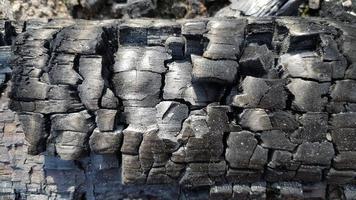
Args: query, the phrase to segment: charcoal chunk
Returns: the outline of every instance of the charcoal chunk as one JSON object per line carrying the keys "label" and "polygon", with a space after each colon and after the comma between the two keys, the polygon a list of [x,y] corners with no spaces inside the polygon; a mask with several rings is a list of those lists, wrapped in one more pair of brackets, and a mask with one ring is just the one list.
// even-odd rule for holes
{"label": "charcoal chunk", "polygon": [[309,112],[299,117],[299,122],[302,126],[297,129],[291,136],[293,142],[295,142],[300,143],[304,141],[315,142],[319,142],[326,141],[326,137],[328,130],[328,114],[326,113],[313,113]]}
{"label": "charcoal chunk", "polygon": [[116,109],[118,107],[119,103],[119,101],[112,91],[110,89],[106,88],[103,93],[103,95],[101,99],[101,104],[100,102],[101,107],[105,108],[106,109]]}
{"label": "charcoal chunk", "polygon": [[275,149],[285,150],[289,151],[293,151],[297,145],[292,143],[291,142],[288,138],[286,134],[282,131],[278,130],[271,130],[273,131],[268,131],[262,132],[260,137],[261,137],[262,142],[261,146],[268,148]]}
{"label": "charcoal chunk", "polygon": [[258,143],[253,133],[247,131],[243,131],[241,132],[231,132],[227,140],[227,143],[228,147],[226,150],[226,154],[225,156],[231,167],[236,168],[247,168],[249,164],[250,160],[251,157]]}
{"label": "charcoal chunk", "polygon": [[342,101],[351,102],[356,102],[356,92],[353,90],[356,86],[356,81],[350,80],[342,80],[340,81],[336,81],[336,84],[331,86],[331,91],[330,95],[333,100],[334,101],[338,102]]}
{"label": "charcoal chunk", "polygon": [[211,102],[218,102],[226,90],[222,87],[214,83],[192,83],[192,63],[185,61],[175,61],[167,65],[169,69],[165,77],[165,84],[163,90],[163,98],[166,100],[171,100],[182,99],[193,106],[197,107],[201,106],[205,106]]}
{"label": "charcoal chunk", "polygon": [[323,168],[318,166],[315,166],[301,165],[298,169],[295,175],[295,178],[293,178],[297,181],[310,182],[318,182],[322,180],[323,172],[322,173]]}
{"label": "charcoal chunk", "polygon": [[142,141],[143,137],[143,133],[145,132],[145,128],[140,126],[135,126],[130,124],[123,132],[123,143],[121,148],[121,152],[125,154],[137,155],[139,150],[139,147]]}
{"label": "charcoal chunk", "polygon": [[246,33],[246,39],[247,43],[251,44],[255,43],[261,46],[262,45],[266,45],[270,48],[272,46],[272,42],[274,25],[274,21],[270,18],[265,18],[261,20],[257,20],[255,19],[249,18]]}
{"label": "charcoal chunk", "polygon": [[209,44],[204,52],[203,56],[207,58],[214,59],[228,59],[235,60],[240,54],[240,45],[242,44],[244,33],[243,31],[246,24],[245,20],[210,20],[207,25],[208,32],[206,36],[209,40]]}
{"label": "charcoal chunk", "polygon": [[227,140],[227,144],[228,146],[226,150],[225,157],[228,162],[230,167],[235,168],[247,168],[258,169],[262,169],[267,160],[267,151],[261,147],[257,146],[258,142],[253,133],[246,131],[242,131],[240,132],[231,132]]}
{"label": "charcoal chunk", "polygon": [[320,34],[321,44],[323,52],[323,60],[329,61],[333,61],[341,59],[341,54],[339,53],[338,46],[337,42],[334,40],[333,36],[324,34]]}
{"label": "charcoal chunk", "polygon": [[265,149],[259,145],[258,145],[254,151],[252,157],[250,159],[249,164],[249,168],[254,169],[263,169],[265,164],[267,163],[268,151],[269,150]]}
{"label": "charcoal chunk", "polygon": [[295,176],[296,172],[292,170],[280,169],[276,169],[268,167],[267,168],[265,171],[265,180],[271,182],[277,182],[288,181],[292,181]]}
{"label": "charcoal chunk", "polygon": [[352,128],[337,128],[333,130],[332,129],[331,134],[332,140],[335,145],[337,150],[342,151],[356,151],[356,141],[355,137],[356,133],[356,129]]}
{"label": "charcoal chunk", "polygon": [[331,168],[327,174],[326,178],[328,182],[328,183],[335,184],[345,184],[350,183],[354,180],[356,176],[356,172],[355,171],[347,170],[348,171],[342,170],[338,170]]}
{"label": "charcoal chunk", "polygon": [[88,112],[84,111],[80,112],[67,114],[56,114],[51,116],[51,130],[56,131],[72,131],[77,132],[88,133],[93,129],[94,125],[92,117]]}
{"label": "charcoal chunk", "polygon": [[187,168],[179,183],[185,187],[191,188],[192,187],[207,186],[212,185],[215,183],[214,178],[224,175],[226,170],[226,164],[224,161],[217,163],[194,163],[188,164]]}
{"label": "charcoal chunk", "polygon": [[333,157],[335,152],[332,143],[326,142],[318,143],[314,143],[304,142],[306,143],[302,143],[298,148],[297,151],[294,156],[295,161],[299,161],[303,164],[316,165],[325,166],[329,166]]}
{"label": "charcoal chunk", "polygon": [[169,63],[168,66],[169,69],[165,77],[164,93],[163,94],[164,99],[182,99],[184,98],[184,94],[187,89],[191,83],[191,78],[192,66],[190,62],[182,61],[174,61],[176,62]]}
{"label": "charcoal chunk", "polygon": [[[103,31],[102,27],[92,26],[88,24],[88,26],[74,26],[66,27],[60,31],[57,35],[56,39],[56,43],[54,45],[55,51],[59,53],[60,52],[65,52],[73,54],[79,54],[77,53],[86,54],[95,54],[99,47],[102,42],[102,40],[100,36]],[[76,40],[70,39],[71,38],[76,38]]]}
{"label": "charcoal chunk", "polygon": [[332,77],[333,67],[328,63],[324,63],[320,58],[315,52],[305,52],[303,53],[285,54],[280,57],[280,64],[284,70],[285,76],[289,76],[295,78],[300,78],[311,79],[322,82],[331,81]]}
{"label": "charcoal chunk", "polygon": [[182,34],[185,35],[201,35],[205,33],[206,31],[206,21],[202,20],[190,20],[186,22],[182,25]]}
{"label": "charcoal chunk", "polygon": [[255,131],[271,130],[272,129],[272,125],[268,115],[265,110],[261,109],[245,109],[240,116],[240,119],[239,124],[243,127],[249,128],[250,130]]}
{"label": "charcoal chunk", "polygon": [[230,106],[220,105],[209,104],[207,107],[207,123],[209,127],[210,131],[215,132],[215,134],[219,133],[221,134],[224,132],[229,132],[230,130],[229,123],[229,119],[228,114],[230,111]]}
{"label": "charcoal chunk", "polygon": [[170,132],[180,132],[183,121],[188,117],[189,108],[184,104],[179,103],[172,101],[163,101],[156,106],[157,111],[157,115],[156,116],[158,125],[160,129],[160,130]]}
{"label": "charcoal chunk", "polygon": [[347,68],[347,69],[345,73],[345,78],[347,79],[351,79],[355,80],[356,78],[356,63],[352,64]]}
{"label": "charcoal chunk", "polygon": [[147,184],[166,184],[174,182],[175,181],[166,174],[166,169],[163,167],[159,167],[157,168],[152,168],[149,173],[147,177]]}
{"label": "charcoal chunk", "polygon": [[[284,109],[286,105],[287,98],[287,94],[284,88],[285,81],[281,80],[256,78],[255,77],[247,76],[241,84],[243,92],[244,93],[234,96],[233,103],[234,107],[235,106],[247,108],[254,108],[277,109]],[[278,95],[278,99],[274,98]]]}
{"label": "charcoal chunk", "polygon": [[185,163],[186,156],[186,152],[185,148],[179,148],[177,151],[173,152],[171,158],[170,158],[173,162],[181,164],[181,163]]}
{"label": "charcoal chunk", "polygon": [[113,69],[114,73],[124,72],[133,70],[142,71],[148,71],[158,73],[162,73],[166,71],[164,64],[165,59],[166,60],[170,58],[163,47],[146,47],[148,48],[140,47],[133,47],[124,47],[119,49],[115,57],[115,63]]}
{"label": "charcoal chunk", "polygon": [[316,50],[319,43],[319,38],[320,40],[319,34],[324,32],[322,30],[323,26],[319,24],[310,22],[308,22],[298,19],[279,19],[277,20],[276,20],[278,24],[285,27],[289,32],[289,37],[286,38],[283,43],[284,47],[284,51],[290,52],[299,51],[309,51]]}
{"label": "charcoal chunk", "polygon": [[226,131],[228,127],[226,125],[227,116],[226,113],[227,109],[223,106],[219,106],[209,105],[207,110],[208,112],[207,114],[204,110],[200,110],[201,113],[193,113],[184,121],[182,129],[178,136],[178,140],[185,143],[185,162],[206,162],[219,161],[223,155],[224,148],[223,143],[224,131]]}
{"label": "charcoal chunk", "polygon": [[291,112],[283,111],[276,111],[272,112],[269,112],[268,114],[274,131],[275,130],[282,130],[286,132],[291,132],[297,129],[298,125],[298,123],[294,116]]}
{"label": "charcoal chunk", "polygon": [[186,43],[184,37],[170,37],[166,40],[165,44],[166,50],[171,54],[173,59],[183,59],[185,55],[185,47]]}
{"label": "charcoal chunk", "polygon": [[332,127],[336,129],[337,128],[356,128],[356,112],[345,112],[347,113],[343,113],[333,114],[331,116],[331,122],[330,122]]}
{"label": "charcoal chunk", "polygon": [[124,104],[134,106],[142,106],[146,107],[149,106],[155,106],[159,101],[159,96],[161,85],[161,75],[157,73],[142,71],[131,70],[133,71],[127,71],[114,74],[113,79],[113,83],[115,90],[114,94],[124,101]]}
{"label": "charcoal chunk", "polygon": [[341,47],[342,50],[344,55],[345,55],[347,59],[351,61],[352,63],[356,62],[355,50],[356,49],[352,48],[355,41],[355,34],[352,27],[348,28],[345,28],[345,32],[349,33],[347,34],[349,35],[345,35],[343,41],[344,39],[344,41]]}
{"label": "charcoal chunk", "polygon": [[239,124],[244,128],[248,128],[249,130],[256,131],[278,130],[282,130],[290,132],[296,129],[298,125],[293,115],[287,112],[281,111],[279,111],[267,113],[266,110],[260,109],[245,109],[239,116]]}
{"label": "charcoal chunk", "polygon": [[122,157],[122,183],[125,184],[141,184],[145,183],[146,179],[146,175],[143,172],[140,164],[138,155],[127,155],[123,154]]}
{"label": "charcoal chunk", "polygon": [[90,149],[94,152],[100,154],[111,154],[116,152],[121,149],[120,148],[121,143],[122,139],[122,133],[123,127],[121,126],[116,128],[116,130],[108,132],[101,132],[98,128],[94,130],[89,140]]}
{"label": "charcoal chunk", "polygon": [[166,174],[171,177],[175,179],[178,179],[182,173],[182,171],[185,169],[185,165],[184,164],[176,163],[172,161],[168,161],[166,165],[165,166],[166,170]]}
{"label": "charcoal chunk", "polygon": [[192,75],[193,81],[209,81],[217,83],[226,84],[230,84],[234,82],[237,72],[238,68],[238,64],[236,61],[226,60],[220,60],[216,61],[193,55],[192,54],[192,58],[193,68]]}
{"label": "charcoal chunk", "polygon": [[330,101],[332,102],[329,102],[326,108],[326,111],[330,113],[334,113],[349,112],[356,112],[356,103],[340,102],[336,102]]}
{"label": "charcoal chunk", "polygon": [[53,100],[35,101],[34,103],[34,107],[33,111],[36,112],[46,114],[64,113],[71,112],[78,112],[84,109],[85,108],[83,104],[78,100],[70,100],[65,99],[67,100]]}
{"label": "charcoal chunk", "polygon": [[117,110],[113,110],[101,109],[96,112],[96,122],[98,127],[101,132],[108,131],[112,131],[115,129],[116,125],[116,120]]}
{"label": "charcoal chunk", "polygon": [[81,158],[86,152],[88,147],[87,146],[88,137],[89,137],[88,133],[81,132],[67,131],[56,131],[56,133],[50,133],[53,135],[58,135],[55,139],[55,148],[57,153],[61,159],[66,160],[75,160]]}
{"label": "charcoal chunk", "polygon": [[190,103],[194,107],[200,108],[209,104],[210,103],[216,102],[220,102],[223,97],[226,88],[225,87],[220,85],[213,82],[209,83],[205,82],[204,83],[198,82],[192,82],[194,83],[190,84],[183,94],[184,100]]}
{"label": "charcoal chunk", "polygon": [[82,78],[83,78],[83,82],[78,86],[79,95],[81,99],[81,100],[88,110],[92,111],[100,109],[99,108],[99,99],[101,98],[104,86],[104,81],[102,77],[102,60],[99,56],[99,58],[92,58],[82,57],[79,61],[79,72]]}
{"label": "charcoal chunk", "polygon": [[354,151],[343,151],[336,155],[336,156],[333,161],[333,165],[335,169],[341,169],[352,170],[356,169],[356,152]]}
{"label": "charcoal chunk", "polygon": [[74,69],[74,65],[73,63],[69,64],[65,64],[55,63],[56,64],[52,64],[52,67],[49,72],[49,79],[52,84],[58,84],[75,85],[79,84],[83,79]]}
{"label": "charcoal chunk", "polygon": [[20,85],[17,85],[12,93],[13,97],[19,100],[43,100],[47,98],[48,98],[48,91],[50,88],[48,84],[38,81],[40,80],[32,79],[28,79],[28,80],[21,82]]}
{"label": "charcoal chunk", "polygon": [[[127,21],[119,25],[119,42],[121,45],[136,46],[141,46],[145,45],[154,46],[161,46],[164,44],[168,37],[176,34],[180,34],[180,28],[177,22],[169,21],[165,20],[139,19],[135,19],[137,20]],[[144,1],[148,4],[152,4],[152,2]],[[134,10],[138,8],[133,8]]]}
{"label": "charcoal chunk", "polygon": [[330,83],[319,84],[319,83],[311,81],[307,81],[300,79],[292,79],[290,83],[287,86],[290,92],[294,95],[294,99],[292,103],[292,108],[298,111],[311,112],[318,112],[322,111],[327,102],[327,97],[323,97],[323,95],[326,95],[329,89]]}
{"label": "charcoal chunk", "polygon": [[19,114],[19,119],[22,124],[25,135],[26,140],[29,144],[28,153],[31,155],[36,155],[44,151],[46,147],[46,140],[49,134],[46,132],[45,127],[45,119],[43,115],[42,114],[34,113],[23,113]]}
{"label": "charcoal chunk", "polygon": [[49,99],[58,100],[79,100],[78,96],[77,95],[77,91],[73,90],[74,89],[67,85],[51,85],[49,90],[48,93],[48,97]]}
{"label": "charcoal chunk", "polygon": [[273,153],[271,161],[268,163],[268,167],[275,169],[286,170],[291,170],[289,171],[295,170],[299,167],[299,163],[293,161],[293,154],[289,152],[285,151],[275,150]]}
{"label": "charcoal chunk", "polygon": [[162,133],[158,126],[152,125],[148,127],[143,135],[143,139],[141,144],[139,148],[139,156],[142,169],[147,173],[151,167],[163,167],[167,163],[169,159],[171,154],[179,148],[179,144],[175,137],[170,137],[169,132],[168,134]]}
{"label": "charcoal chunk", "polygon": [[269,72],[269,70],[273,67],[274,63],[274,57],[272,51],[270,51],[266,45],[250,45],[245,48],[239,62],[241,66],[241,73],[244,75],[255,76],[260,77],[264,75]]}
{"label": "charcoal chunk", "polygon": [[120,117],[122,117],[121,121],[122,121],[126,124],[141,125],[145,125],[145,126],[154,124],[156,123],[156,119],[155,117],[157,112],[156,108],[148,107],[126,107],[125,106],[124,111]]}

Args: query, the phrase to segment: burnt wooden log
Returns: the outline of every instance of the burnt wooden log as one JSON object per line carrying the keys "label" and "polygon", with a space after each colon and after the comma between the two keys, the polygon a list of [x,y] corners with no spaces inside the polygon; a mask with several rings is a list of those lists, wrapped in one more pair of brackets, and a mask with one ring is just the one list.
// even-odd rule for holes
{"label": "burnt wooden log", "polygon": [[[325,199],[336,194],[332,187],[342,188],[342,195],[351,199],[355,192],[355,138],[356,88],[355,67],[355,25],[339,23],[324,19],[276,18],[232,18],[184,20],[176,22],[150,19],[94,21],[53,20],[48,22],[29,21],[25,32],[18,35],[13,47],[13,70],[11,82],[11,109],[16,112],[22,125],[27,145],[28,157],[45,155],[44,168],[47,182],[41,183],[52,191],[40,190],[34,195],[41,194],[45,199],[51,194],[67,194],[63,198],[74,199],[84,195],[93,199],[124,198],[128,192],[115,196],[115,183],[120,192],[133,186],[132,191],[140,190],[141,185],[145,185],[144,194],[160,198],[166,198],[148,185],[173,185],[182,187],[187,198],[236,199],[299,199],[308,198]],[[1,186],[9,191],[16,186],[4,176],[5,181]],[[49,187],[57,184],[62,184],[64,189]],[[75,191],[70,191],[64,187],[75,187]],[[114,184],[105,188],[105,181]],[[68,176],[59,176],[64,170]],[[29,194],[25,188],[21,194]],[[0,152],[7,150],[0,147]]]}

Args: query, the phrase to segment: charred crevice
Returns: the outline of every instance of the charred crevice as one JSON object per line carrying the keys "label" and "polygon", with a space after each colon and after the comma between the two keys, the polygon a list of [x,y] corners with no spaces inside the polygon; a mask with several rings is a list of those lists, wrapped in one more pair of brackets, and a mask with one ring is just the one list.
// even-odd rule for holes
{"label": "charred crevice", "polygon": [[164,89],[166,82],[166,75],[169,69],[168,64],[172,62],[172,59],[168,59],[170,60],[165,60],[164,62],[164,66],[166,69],[166,71],[162,73],[161,74],[161,85],[159,95],[159,99],[162,101],[164,98]]}
{"label": "charred crevice", "polygon": [[21,192],[20,191],[16,191],[15,189],[14,194],[14,200],[21,200],[22,198]]}
{"label": "charred crevice", "polygon": [[14,38],[19,34],[16,31],[16,27],[11,24],[15,22],[7,21],[5,23],[5,32],[4,39],[7,45],[12,45]]}
{"label": "charred crevice", "polygon": [[230,132],[224,132],[223,135],[223,142],[222,140],[223,146],[223,151],[222,156],[224,158],[222,159],[226,161],[227,159],[225,157],[226,155],[226,151],[228,147],[227,142]]}
{"label": "charred crevice", "polygon": [[[100,98],[99,99],[99,107],[103,108],[101,104],[104,93],[108,88],[115,95],[113,83],[112,82],[114,73],[113,70],[113,66],[115,62],[115,55],[114,55],[117,51],[119,47],[118,46],[118,31],[117,24],[115,23],[111,25],[103,28],[104,33],[101,35],[103,42],[99,45],[101,45],[97,50],[98,54],[102,55],[102,75],[104,82],[104,87],[103,92]],[[122,101],[119,97],[115,96],[119,101],[119,106],[122,105]]]}
{"label": "charred crevice", "polygon": [[82,75],[81,75],[79,71],[80,63],[80,59],[82,55],[80,54],[75,54],[75,56],[73,60],[73,67],[72,67],[75,72],[80,76],[80,78],[76,86],[77,87],[82,84],[84,79]]}
{"label": "charred crevice", "polygon": [[295,97],[287,88],[283,89],[286,91],[287,95],[286,106],[286,110],[293,110],[292,107],[294,99],[295,101]]}
{"label": "charred crevice", "polygon": [[267,18],[261,23],[253,23],[255,22],[250,23],[246,26],[245,37],[245,48],[248,44],[255,43],[259,45],[267,45],[268,49],[272,49],[272,43],[274,34],[275,20],[271,18]]}
{"label": "charred crevice", "polygon": [[52,60],[56,58],[55,50],[56,46],[54,45],[56,45],[58,41],[57,36],[61,30],[59,30],[54,33],[50,39],[44,40],[44,42],[43,47],[47,49],[47,50],[46,54],[48,55],[48,59],[46,61],[46,66],[41,72],[40,78],[41,77],[42,77],[44,73],[48,73],[51,70],[52,66]]}
{"label": "charred crevice", "polygon": [[51,142],[48,139],[50,138],[52,130],[51,132],[51,116],[49,115],[44,115],[44,130],[42,130],[46,133],[44,138],[43,139],[42,144],[39,146],[41,146],[41,150],[38,152],[45,152],[47,148],[47,145]]}

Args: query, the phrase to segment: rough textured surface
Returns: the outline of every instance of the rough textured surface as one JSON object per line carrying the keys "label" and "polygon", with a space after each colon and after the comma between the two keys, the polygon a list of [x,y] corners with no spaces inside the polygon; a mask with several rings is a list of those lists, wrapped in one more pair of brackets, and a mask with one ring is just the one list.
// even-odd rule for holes
{"label": "rough textured surface", "polygon": [[[145,19],[135,20],[83,21],[53,20],[49,22],[28,21],[23,33],[19,34],[13,47],[13,68],[12,79],[1,98],[0,133],[0,195],[4,199],[138,199],[304,199],[354,199],[355,190],[355,127],[354,119],[356,111],[353,79],[346,77],[346,71],[352,71],[356,60],[351,47],[355,46],[354,25],[337,23],[320,19],[305,19],[285,18],[270,19],[242,18],[238,19],[217,19],[185,20],[177,22]],[[221,74],[216,66],[231,70],[230,74]],[[237,53],[224,54],[225,44]],[[305,68],[292,67],[296,63],[302,63]],[[11,97],[10,107],[16,114],[8,109],[8,96]],[[251,56],[250,49],[256,49],[258,54]],[[337,43],[325,42],[328,38]],[[10,25],[15,30],[16,24]]]}
{"label": "rough textured surface", "polygon": [[[246,0],[230,0],[231,4],[228,6],[220,10],[216,13],[216,17],[227,17],[250,16],[260,17],[264,16],[297,16],[299,6],[307,0],[258,0],[254,1]],[[313,0],[309,0],[309,2],[311,1]]]}
{"label": "rough textured surface", "polygon": [[352,22],[352,23],[356,22],[356,1],[354,0],[342,0],[344,1],[338,0],[329,0],[327,1],[322,1],[321,4],[321,8],[319,12],[321,17],[331,17],[338,20],[346,22]]}
{"label": "rough textured surface", "polygon": [[19,20],[27,20],[33,18],[71,18],[71,14],[69,13],[67,8],[65,4],[66,1],[58,0],[0,0],[0,18],[5,18]]}

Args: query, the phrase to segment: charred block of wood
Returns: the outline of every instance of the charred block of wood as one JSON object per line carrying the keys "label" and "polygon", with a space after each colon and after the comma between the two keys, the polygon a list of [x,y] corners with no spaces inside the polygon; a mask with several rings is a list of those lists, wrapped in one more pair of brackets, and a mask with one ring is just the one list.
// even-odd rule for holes
{"label": "charred block of wood", "polygon": [[[355,130],[356,95],[354,46],[356,37],[353,24],[334,23],[323,19],[270,18],[266,19],[253,18],[227,19],[220,18],[173,21],[145,19],[131,20],[112,20],[99,22],[54,20],[20,34],[14,44],[11,108],[17,112],[25,130],[30,154],[47,153],[65,160],[82,161],[93,155],[100,156],[119,155],[121,159],[121,174],[117,180],[124,184],[179,184],[184,188],[210,188],[210,195],[213,199],[246,198],[284,198],[319,197],[324,195],[311,185],[305,186],[305,182],[316,184],[341,183],[353,183],[356,171],[353,166],[356,149]],[[270,187],[275,193],[266,192]]]}

